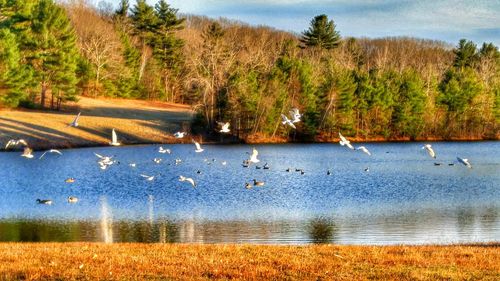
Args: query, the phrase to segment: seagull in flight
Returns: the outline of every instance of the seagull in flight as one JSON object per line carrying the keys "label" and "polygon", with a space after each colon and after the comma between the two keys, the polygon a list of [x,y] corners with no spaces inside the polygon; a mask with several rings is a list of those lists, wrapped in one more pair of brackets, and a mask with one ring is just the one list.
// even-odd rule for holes
{"label": "seagull in flight", "polygon": [[258,152],[254,147],[251,155],[249,160],[248,158],[248,162],[255,163],[261,162],[260,161],[258,158],[257,160]]}
{"label": "seagull in flight", "polygon": [[356,148],[356,150],[360,150],[370,156],[371,156],[371,154],[367,148],[363,146],[359,146],[361,147]]}
{"label": "seagull in flight", "polygon": [[432,158],[436,158],[436,155],[431,145],[432,144],[425,144],[422,148],[422,149],[426,149],[428,153]]}
{"label": "seagull in flight", "polygon": [[457,157],[457,160],[461,163],[469,168],[472,168],[471,164],[469,163],[468,159]]}
{"label": "seagull in flight", "polygon": [[204,151],[204,149],[202,149],[200,144],[194,140],[192,140],[195,145],[195,149],[196,147],[195,152],[196,152],[198,153]]}
{"label": "seagull in flight", "polygon": [[17,146],[21,144],[21,145],[28,146],[28,143],[23,139],[15,140],[13,139],[8,141],[5,147],[5,149],[7,149],[11,146]]}
{"label": "seagull in flight", "polygon": [[171,150],[169,149],[165,149],[161,146],[160,145],[158,152],[161,153],[165,153],[170,154],[171,152]]}
{"label": "seagull in flight", "polygon": [[39,199],[36,200],[38,204],[52,205],[53,201],[48,199],[43,199],[45,200]]}
{"label": "seagull in flight", "polygon": [[175,134],[174,132],[174,137],[177,138],[182,138],[188,133],[184,132],[176,132]]}
{"label": "seagull in flight", "polygon": [[23,157],[29,158],[30,159],[34,157],[33,153],[32,155],[33,150],[31,148],[27,147],[25,147],[23,153],[20,155]]}
{"label": "seagull in flight", "polygon": [[287,124],[291,127],[295,129],[296,129],[296,127],[290,119],[287,118],[289,117],[285,116],[287,115],[281,114],[282,122],[282,124],[285,124],[283,125]]}
{"label": "seagull in flight", "polygon": [[73,121],[69,124],[68,123],[68,127],[78,127],[79,123],[78,125],[78,122],[81,112],[79,112]]}
{"label": "seagull in flight", "polygon": [[230,123],[229,122],[223,123],[225,122],[217,122],[220,127],[221,125],[221,130],[218,132],[223,133],[228,133],[230,132],[229,125],[230,127]]}
{"label": "seagull in flight", "polygon": [[122,144],[117,141],[117,135],[114,128],[112,130],[112,140],[109,144],[113,146],[119,146]]}
{"label": "seagull in flight", "polygon": [[55,153],[61,155],[63,154],[58,150],[54,149],[51,149],[46,151],[38,158],[40,159],[47,153]]}
{"label": "seagull in flight", "polygon": [[186,181],[190,183],[192,183],[190,184],[194,187],[196,187],[196,183],[195,182],[192,178],[188,178],[181,175],[179,177],[179,181],[182,182]]}
{"label": "seagull in flight", "polygon": [[153,181],[155,177],[156,176],[149,176],[144,174],[140,174],[140,176],[144,178],[148,181]]}
{"label": "seagull in flight", "polygon": [[291,120],[292,123],[296,123],[302,121],[299,119],[303,116],[299,113],[299,109],[295,108],[291,108],[293,109],[289,112],[290,114],[292,119]]}
{"label": "seagull in flight", "polygon": [[79,199],[77,197],[71,196],[69,197],[68,197],[67,201],[70,203],[77,203]]}
{"label": "seagull in flight", "polygon": [[341,146],[344,146],[345,145],[352,150],[354,150],[354,147],[351,145],[349,140],[347,140],[339,131],[339,136],[341,140],[339,142]]}

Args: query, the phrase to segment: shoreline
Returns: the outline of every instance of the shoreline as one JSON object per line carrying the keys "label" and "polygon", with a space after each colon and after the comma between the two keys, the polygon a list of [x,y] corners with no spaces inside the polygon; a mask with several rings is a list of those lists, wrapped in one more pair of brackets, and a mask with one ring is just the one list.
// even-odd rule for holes
{"label": "shoreline", "polygon": [[317,245],[296,246],[229,244],[150,244],[130,243],[112,244],[79,242],[75,243],[9,243],[1,242],[0,247],[0,280],[37,280],[41,279],[88,280],[165,280],[301,280],[364,280],[368,279],[385,280],[498,280],[500,276],[500,257],[498,244],[492,245],[407,246],[403,245],[395,246]]}

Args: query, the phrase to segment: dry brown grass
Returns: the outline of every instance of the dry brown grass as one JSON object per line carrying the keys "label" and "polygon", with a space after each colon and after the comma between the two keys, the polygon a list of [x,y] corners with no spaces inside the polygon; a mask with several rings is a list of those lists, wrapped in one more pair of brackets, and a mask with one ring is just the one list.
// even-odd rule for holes
{"label": "dry brown grass", "polygon": [[[0,110],[0,144],[12,139],[22,138],[27,140],[32,147],[37,149],[108,145],[112,128],[116,130],[120,141],[125,144],[152,143],[167,143],[177,141],[173,138],[172,133],[183,128],[189,128],[189,124],[192,118],[192,112],[189,107],[181,105],[157,102],[116,99],[91,99],[82,97],[78,103],[69,105],[63,112],[47,112],[28,110]],[[79,122],[79,127],[75,128],[67,126],[79,111],[82,112]]]}
{"label": "dry brown grass", "polygon": [[498,246],[339,246],[331,245],[297,246],[225,245],[155,244],[111,244],[89,243],[0,243],[0,280],[32,280],[188,280],[225,280],[229,279],[242,280],[419,280],[500,280],[500,256]]}

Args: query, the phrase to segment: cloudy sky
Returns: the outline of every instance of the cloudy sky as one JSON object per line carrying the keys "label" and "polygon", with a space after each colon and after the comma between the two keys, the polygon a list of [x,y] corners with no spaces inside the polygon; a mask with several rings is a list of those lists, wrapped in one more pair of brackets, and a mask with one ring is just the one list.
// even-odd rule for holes
{"label": "cloudy sky", "polygon": [[[483,42],[492,42],[496,45],[500,46],[500,0],[478,0],[468,1],[444,0],[308,0],[166,0],[173,7],[179,9],[180,13],[203,15],[215,18],[224,17],[241,21],[254,25],[267,25],[278,29],[300,33],[308,28],[311,19],[316,15],[325,14],[334,21],[342,36],[366,37],[405,36],[442,40],[455,45],[461,37],[472,40],[479,44]],[[155,4],[158,0],[146,0],[151,4]],[[105,0],[117,4],[120,0]],[[130,0],[131,4],[135,4],[135,0]]]}

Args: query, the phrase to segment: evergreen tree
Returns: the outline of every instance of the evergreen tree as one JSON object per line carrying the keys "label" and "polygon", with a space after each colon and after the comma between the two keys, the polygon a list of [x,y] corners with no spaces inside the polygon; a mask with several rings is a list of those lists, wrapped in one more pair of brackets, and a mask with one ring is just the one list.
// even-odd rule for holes
{"label": "evergreen tree", "polygon": [[56,95],[59,106],[61,101],[75,99],[75,88],[77,80],[76,75],[78,50],[76,48],[76,40],[74,32],[69,20],[63,8],[57,5],[51,0],[40,0],[34,8],[30,22],[30,29],[27,35],[27,40],[22,48],[26,51],[29,64],[35,71],[35,79],[41,84],[41,93],[40,104],[43,108],[46,103],[46,97],[47,91],[52,87],[52,95]]}
{"label": "evergreen tree", "polygon": [[327,49],[332,49],[337,47],[340,43],[340,36],[339,32],[335,30],[335,25],[333,21],[328,21],[328,17],[323,14],[315,17],[311,20],[311,25],[308,30],[304,31],[300,40],[303,43],[308,47],[317,47]]}
{"label": "evergreen tree", "polygon": [[163,75],[162,76],[165,94],[171,94],[170,101],[175,101],[174,79],[179,74],[184,60],[182,50],[184,43],[183,41],[175,36],[174,32],[182,28],[183,19],[178,19],[176,15],[177,10],[170,7],[165,0],[160,0],[155,6],[155,12],[158,19],[153,42],[153,54],[159,62],[161,66]]}
{"label": "evergreen tree", "polygon": [[115,12],[115,16],[119,17],[120,18],[125,18],[128,16],[128,12],[130,7],[129,2],[129,0],[121,0],[118,8]]}
{"label": "evergreen tree", "polygon": [[9,106],[15,107],[19,105],[19,103],[26,100],[27,98],[25,91],[24,91],[31,79],[31,68],[21,63],[21,56],[18,44],[15,35],[6,28],[0,28],[0,101]]}
{"label": "evergreen tree", "polygon": [[478,57],[477,46],[471,41],[469,41],[465,39],[461,39],[459,42],[458,47],[453,51],[455,55],[454,66],[458,68],[469,67],[473,66],[476,61],[477,61]]}

